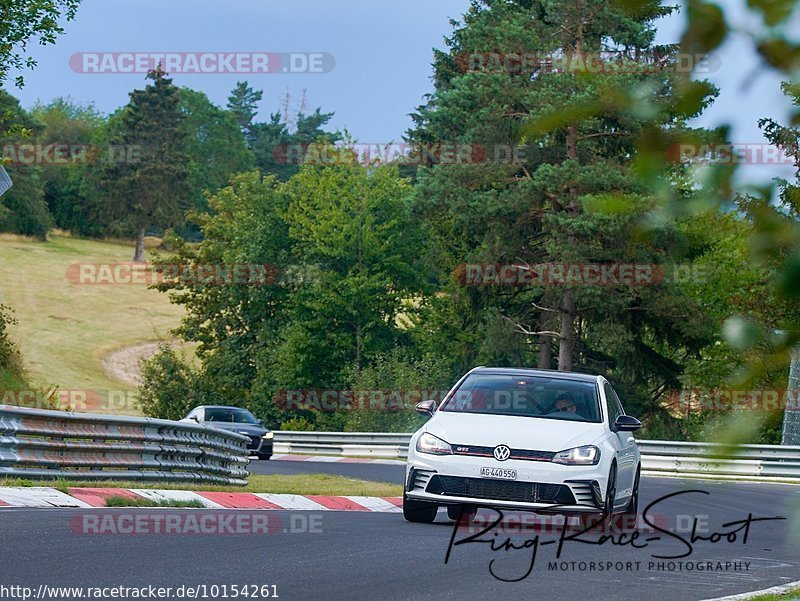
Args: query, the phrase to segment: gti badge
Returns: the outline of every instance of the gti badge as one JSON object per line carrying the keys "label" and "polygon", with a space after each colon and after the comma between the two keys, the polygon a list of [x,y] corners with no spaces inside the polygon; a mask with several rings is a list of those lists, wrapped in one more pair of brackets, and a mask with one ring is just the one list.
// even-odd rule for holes
{"label": "gti badge", "polygon": [[500,445],[494,448],[493,454],[495,459],[499,461],[504,461],[508,459],[510,455],[510,448],[505,445]]}

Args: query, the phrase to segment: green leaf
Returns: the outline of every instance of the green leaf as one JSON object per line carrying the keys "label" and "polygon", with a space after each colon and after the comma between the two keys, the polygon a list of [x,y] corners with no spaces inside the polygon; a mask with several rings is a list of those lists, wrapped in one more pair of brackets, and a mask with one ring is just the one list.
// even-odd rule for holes
{"label": "green leaf", "polygon": [[796,45],[781,37],[761,41],[757,46],[757,50],[765,61],[771,66],[788,73],[800,67],[800,46]]}
{"label": "green leaf", "polygon": [[706,53],[719,47],[727,36],[728,30],[723,10],[716,4],[699,0],[689,0],[687,12],[688,20],[688,26],[681,39],[681,51],[690,54]]}
{"label": "green leaf", "polygon": [[750,8],[757,10],[762,13],[766,24],[770,26],[774,26],[786,21],[793,11],[796,5],[795,0],[747,0],[747,3]]}

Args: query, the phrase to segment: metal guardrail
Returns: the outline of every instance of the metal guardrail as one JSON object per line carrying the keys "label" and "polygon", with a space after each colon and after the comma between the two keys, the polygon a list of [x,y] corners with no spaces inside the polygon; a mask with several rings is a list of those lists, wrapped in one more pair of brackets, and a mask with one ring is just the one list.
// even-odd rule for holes
{"label": "metal guardrail", "polygon": [[276,431],[274,435],[273,449],[274,453],[297,453],[351,456],[373,456],[383,458],[405,458],[412,433],[408,433],[312,432]]}
{"label": "metal guardrail", "polygon": [[[800,478],[800,446],[746,445],[730,446],[707,443],[637,440],[642,456],[642,467],[645,472],[672,475],[694,476],[780,478],[787,479]],[[274,447],[276,453],[308,453],[350,456],[372,456],[384,458],[405,458],[411,434],[399,433],[282,432],[275,432]]]}
{"label": "metal guardrail", "polygon": [[663,441],[644,441],[637,441],[643,458],[642,468],[651,472],[680,475],[704,475],[738,477],[781,478],[800,478],[800,446],[762,445],[741,445],[735,446],[706,443]]}
{"label": "metal guardrail", "polygon": [[22,408],[0,405],[0,476],[31,479],[116,480],[198,482],[237,485],[246,485],[248,458],[246,448],[248,437],[202,425],[154,419],[64,412]]}

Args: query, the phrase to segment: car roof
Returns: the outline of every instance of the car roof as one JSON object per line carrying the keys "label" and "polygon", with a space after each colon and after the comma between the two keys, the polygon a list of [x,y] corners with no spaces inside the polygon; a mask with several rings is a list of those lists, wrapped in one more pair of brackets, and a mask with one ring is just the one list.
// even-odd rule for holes
{"label": "car roof", "polygon": [[567,380],[597,383],[601,377],[598,375],[547,369],[520,368],[487,367],[483,366],[471,370],[470,374],[474,373],[492,375],[522,375],[548,377],[555,377]]}
{"label": "car roof", "polygon": [[231,406],[211,405],[201,405],[192,409],[223,409],[240,410],[244,410],[249,412],[251,411],[247,409],[242,407]]}

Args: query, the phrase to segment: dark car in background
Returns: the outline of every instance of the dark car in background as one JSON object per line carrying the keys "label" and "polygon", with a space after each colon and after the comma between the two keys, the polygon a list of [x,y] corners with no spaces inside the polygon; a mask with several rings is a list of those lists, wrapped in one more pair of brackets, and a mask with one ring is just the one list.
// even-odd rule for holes
{"label": "dark car in background", "polygon": [[256,455],[260,459],[269,460],[273,453],[273,433],[265,427],[262,421],[258,419],[248,410],[241,408],[229,406],[197,406],[182,421],[189,421],[248,436],[250,440],[247,447],[249,452]]}

